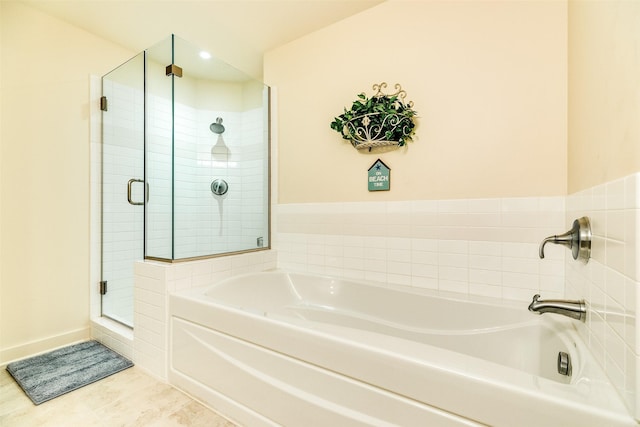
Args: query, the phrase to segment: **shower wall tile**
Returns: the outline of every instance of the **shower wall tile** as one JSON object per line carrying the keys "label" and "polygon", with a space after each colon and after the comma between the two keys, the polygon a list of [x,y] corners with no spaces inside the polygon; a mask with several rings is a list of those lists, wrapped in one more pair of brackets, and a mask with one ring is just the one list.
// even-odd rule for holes
{"label": "shower wall tile", "polygon": [[567,257],[566,266],[567,297],[586,299],[589,311],[587,321],[580,331],[591,350],[631,410],[638,414],[639,408],[636,381],[637,365],[640,349],[636,335],[639,330],[636,312],[639,305],[637,288],[640,284],[638,253],[638,229],[640,224],[639,191],[640,173],[629,176],[570,195],[567,199],[567,221],[582,216],[590,216],[592,231],[592,257],[587,264],[577,263],[571,257]]}
{"label": "shower wall tile", "polygon": [[538,244],[545,236],[565,231],[564,197],[544,198],[437,200],[417,201],[298,204],[276,205],[277,247],[279,251],[279,266],[287,269],[378,281],[453,292],[527,301],[536,293],[544,291],[544,297],[558,297],[564,295],[564,248],[549,248],[545,260],[538,259]]}

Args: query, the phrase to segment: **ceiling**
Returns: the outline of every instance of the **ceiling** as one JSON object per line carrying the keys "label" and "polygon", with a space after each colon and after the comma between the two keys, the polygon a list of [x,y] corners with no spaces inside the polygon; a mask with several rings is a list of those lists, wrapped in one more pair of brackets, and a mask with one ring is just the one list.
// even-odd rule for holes
{"label": "ceiling", "polygon": [[143,0],[127,1],[119,0],[21,0],[40,10],[92,33],[129,49],[136,54],[174,34],[228,61],[252,76],[259,77],[262,73],[262,58],[264,52],[284,44],[381,3],[386,0],[202,0],[198,1],[180,0],[161,1]]}

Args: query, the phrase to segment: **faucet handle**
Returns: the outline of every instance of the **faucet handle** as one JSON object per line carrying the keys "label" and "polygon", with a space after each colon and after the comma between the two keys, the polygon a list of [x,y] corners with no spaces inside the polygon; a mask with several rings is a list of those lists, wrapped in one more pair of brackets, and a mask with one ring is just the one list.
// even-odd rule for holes
{"label": "faucet handle", "polygon": [[556,244],[560,244],[570,249],[571,249],[573,258],[582,260],[586,263],[590,257],[591,241],[591,229],[589,217],[581,217],[581,218],[574,220],[572,228],[563,234],[550,236],[543,240],[539,248],[539,256],[542,260],[544,257],[544,248],[546,244],[550,242]]}

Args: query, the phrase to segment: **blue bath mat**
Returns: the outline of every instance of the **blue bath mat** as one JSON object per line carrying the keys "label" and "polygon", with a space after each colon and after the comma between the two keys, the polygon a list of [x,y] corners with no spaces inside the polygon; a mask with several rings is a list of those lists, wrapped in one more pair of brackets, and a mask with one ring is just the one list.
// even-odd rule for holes
{"label": "blue bath mat", "polygon": [[87,341],[9,364],[6,368],[32,401],[37,405],[131,367],[134,363],[96,341]]}

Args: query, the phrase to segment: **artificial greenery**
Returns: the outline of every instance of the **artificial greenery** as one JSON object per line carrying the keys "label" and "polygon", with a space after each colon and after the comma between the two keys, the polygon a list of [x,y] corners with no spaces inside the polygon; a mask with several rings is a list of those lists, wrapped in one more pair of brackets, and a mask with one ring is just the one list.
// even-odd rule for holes
{"label": "artificial greenery", "polygon": [[415,132],[415,123],[413,119],[417,114],[410,104],[405,103],[399,98],[398,94],[392,95],[377,94],[370,98],[363,93],[359,93],[350,110],[344,109],[344,113],[335,118],[330,127],[341,134],[343,139],[350,140],[354,146],[364,142],[379,141],[396,141],[399,146],[403,146],[410,140]]}

